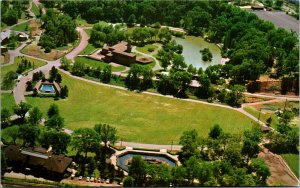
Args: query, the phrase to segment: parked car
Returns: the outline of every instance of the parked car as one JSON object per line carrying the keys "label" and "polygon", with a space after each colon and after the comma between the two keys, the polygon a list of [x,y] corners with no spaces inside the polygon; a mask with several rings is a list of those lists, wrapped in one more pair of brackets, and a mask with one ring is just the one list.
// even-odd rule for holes
{"label": "parked car", "polygon": [[90,181],[90,177],[87,177],[86,180],[88,183]]}
{"label": "parked car", "polygon": [[101,179],[101,183],[105,183],[105,180],[103,179]]}
{"label": "parked car", "polygon": [[109,184],[110,182],[110,180],[108,178],[106,181],[106,184]]}
{"label": "parked car", "polygon": [[94,180],[94,177],[91,177],[90,182],[94,182],[95,178]]}
{"label": "parked car", "polygon": [[101,177],[100,179],[99,177],[97,182],[100,183],[101,181]]}
{"label": "parked car", "polygon": [[82,180],[82,176],[79,176],[78,180]]}

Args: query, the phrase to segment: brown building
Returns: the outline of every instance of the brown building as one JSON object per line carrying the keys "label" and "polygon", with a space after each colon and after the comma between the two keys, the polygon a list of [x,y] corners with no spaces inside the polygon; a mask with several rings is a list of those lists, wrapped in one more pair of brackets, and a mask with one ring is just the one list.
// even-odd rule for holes
{"label": "brown building", "polygon": [[123,41],[113,46],[104,46],[101,51],[100,54],[104,56],[103,60],[108,63],[112,62],[120,64],[127,66],[129,66],[132,64],[136,63],[143,64],[147,64],[152,62],[152,58],[151,61],[144,61],[139,58],[137,58],[135,54],[131,53],[131,45],[127,42]]}
{"label": "brown building", "polygon": [[56,156],[50,149],[40,148],[42,147],[23,148],[18,145],[9,145],[3,148],[3,149],[8,161],[8,165],[11,166],[18,168],[16,169],[21,169],[30,168],[32,173],[42,173],[39,175],[45,174],[54,178],[61,177],[65,172],[68,167],[71,163],[72,159],[65,156],[61,154]]}

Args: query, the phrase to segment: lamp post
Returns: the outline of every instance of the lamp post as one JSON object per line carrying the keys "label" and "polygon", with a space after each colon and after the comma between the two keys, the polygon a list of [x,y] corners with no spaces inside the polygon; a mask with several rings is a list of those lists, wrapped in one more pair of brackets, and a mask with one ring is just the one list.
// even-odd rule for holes
{"label": "lamp post", "polygon": [[171,142],[171,150],[172,152],[173,143],[173,139]]}

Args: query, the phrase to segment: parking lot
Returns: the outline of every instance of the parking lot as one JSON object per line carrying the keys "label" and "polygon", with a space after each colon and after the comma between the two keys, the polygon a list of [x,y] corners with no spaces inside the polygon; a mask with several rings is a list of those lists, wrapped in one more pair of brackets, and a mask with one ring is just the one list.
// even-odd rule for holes
{"label": "parking lot", "polygon": [[255,14],[260,18],[271,22],[277,27],[281,27],[289,31],[291,30],[296,31],[296,32],[299,36],[299,21],[293,17],[288,15],[284,12],[276,11],[253,11],[251,12]]}

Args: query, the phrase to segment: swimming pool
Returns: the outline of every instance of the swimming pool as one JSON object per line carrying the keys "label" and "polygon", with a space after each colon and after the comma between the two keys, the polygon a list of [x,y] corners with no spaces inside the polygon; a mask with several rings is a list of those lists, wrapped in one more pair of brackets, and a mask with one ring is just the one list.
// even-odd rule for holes
{"label": "swimming pool", "polygon": [[42,84],[40,90],[42,93],[55,93],[55,89],[53,85],[49,84]]}

